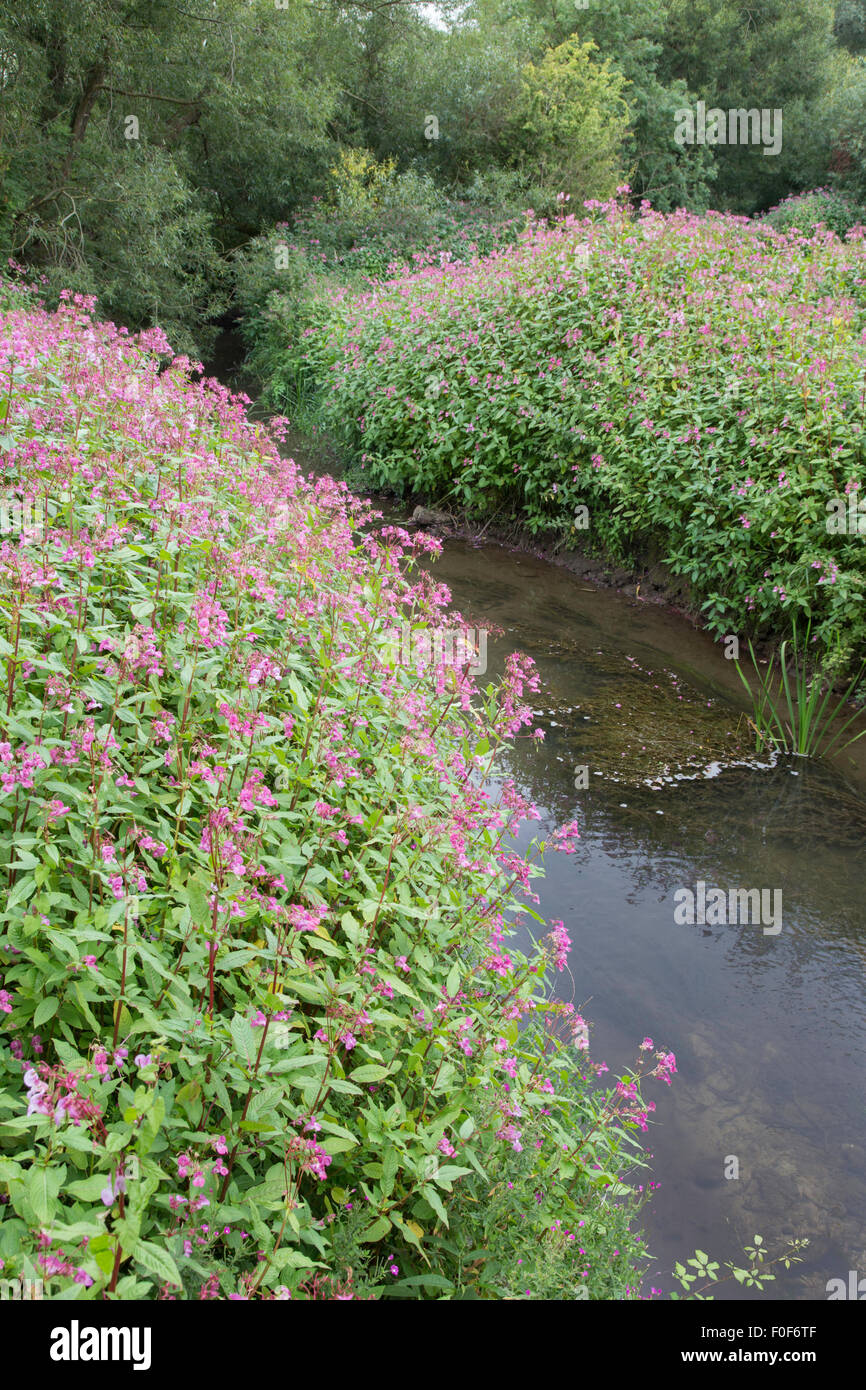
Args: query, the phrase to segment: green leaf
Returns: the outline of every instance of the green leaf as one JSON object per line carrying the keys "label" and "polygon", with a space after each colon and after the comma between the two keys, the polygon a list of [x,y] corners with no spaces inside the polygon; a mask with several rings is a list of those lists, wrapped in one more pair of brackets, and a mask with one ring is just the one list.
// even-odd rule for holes
{"label": "green leaf", "polygon": [[361,1234],[360,1239],[365,1242],[375,1243],[382,1239],[392,1229],[392,1223],[387,1217],[381,1216],[369,1227]]}
{"label": "green leaf", "polygon": [[188,901],[192,914],[192,920],[198,924],[204,924],[210,920],[211,914],[207,899],[207,895],[204,887],[192,879],[191,881],[187,882],[181,891],[181,895]]}
{"label": "green leaf", "polygon": [[397,1150],[390,1144],[386,1149],[383,1161],[383,1173],[381,1186],[383,1195],[390,1196],[400,1164],[400,1156]]}
{"label": "green leaf", "polygon": [[340,1094],[357,1095],[364,1094],[359,1087],[346,1079],[342,1078],[331,1077],[328,1081],[328,1088]]}
{"label": "green leaf", "polygon": [[382,1081],[390,1074],[389,1068],[376,1064],[364,1064],[352,1070],[350,1074],[352,1080],[359,1083],[370,1083]]}
{"label": "green leaf", "polygon": [[57,1208],[57,1194],[66,1177],[67,1169],[65,1165],[61,1167],[48,1167],[40,1165],[30,1169],[26,1182],[28,1199],[38,1220],[44,1225],[48,1225],[53,1218]]}
{"label": "green leaf", "polygon": [[248,1118],[257,1119],[277,1104],[284,1094],[282,1085],[269,1085],[254,1093],[248,1112]]}
{"label": "green leaf", "polygon": [[314,1268],[320,1266],[321,1262],[313,1260],[292,1247],[287,1247],[274,1251],[269,1258],[271,1266],[278,1269],[287,1267],[301,1269]]}
{"label": "green leaf", "polygon": [[84,1201],[95,1201],[100,1198],[102,1190],[108,1186],[110,1181],[110,1174],[95,1174],[88,1178],[74,1181],[65,1185],[64,1191]]}
{"label": "green leaf", "polygon": [[172,1256],[164,1249],[150,1242],[138,1241],[132,1252],[132,1258],[149,1272],[157,1276],[161,1282],[167,1282],[178,1287],[182,1287],[182,1279]]}
{"label": "green leaf", "polygon": [[306,1002],[321,1003],[327,999],[327,991],[323,985],[308,980],[292,979],[286,987],[286,994],[294,994]]}
{"label": "green leaf", "polygon": [[345,1138],[338,1136],[329,1136],[323,1142],[320,1147],[327,1153],[333,1155],[347,1151],[352,1148],[357,1146],[358,1140],[351,1138]]}
{"label": "green leaf", "polygon": [[199,1080],[193,1079],[180,1088],[175,1097],[176,1103],[184,1108],[194,1124],[201,1118],[202,1111],[201,1090],[201,1084]]}
{"label": "green leaf", "polygon": [[257,1055],[260,1038],[256,1034],[249,1022],[242,1014],[235,1014],[231,1021],[230,1027],[235,1046],[238,1052],[248,1063],[252,1063]]}
{"label": "green leaf", "polygon": [[448,1291],[454,1291],[455,1285],[443,1275],[433,1273],[427,1274],[424,1273],[408,1277],[389,1287],[391,1289],[405,1287],[409,1288],[417,1286],[423,1286],[442,1289]]}
{"label": "green leaf", "polygon": [[32,895],[37,886],[35,880],[32,875],[17,880],[9,893],[5,898],[5,908],[7,912],[3,915],[8,915],[8,910]]}
{"label": "green leaf", "polygon": [[423,1184],[420,1190],[423,1196],[446,1227],[449,1225],[447,1213],[445,1208],[438,1194],[429,1184]]}
{"label": "green leaf", "polygon": [[472,1169],[456,1165],[444,1165],[437,1170],[435,1177],[436,1182],[450,1183],[459,1177],[469,1173]]}
{"label": "green leaf", "polygon": [[58,1009],[60,1001],[56,996],[41,1000],[36,1009],[33,1018],[33,1025],[36,1029],[54,1016]]}

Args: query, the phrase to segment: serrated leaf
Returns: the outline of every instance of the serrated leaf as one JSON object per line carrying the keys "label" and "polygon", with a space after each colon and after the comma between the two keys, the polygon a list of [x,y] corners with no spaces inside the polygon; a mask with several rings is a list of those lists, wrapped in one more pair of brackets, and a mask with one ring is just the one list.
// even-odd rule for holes
{"label": "serrated leaf", "polygon": [[66,1184],[64,1191],[84,1201],[95,1201],[100,1198],[102,1190],[108,1187],[111,1181],[111,1175],[105,1173],[93,1175],[85,1179],[77,1180]]}
{"label": "serrated leaf", "polygon": [[362,1064],[351,1071],[350,1075],[352,1080],[359,1083],[371,1083],[383,1080],[390,1074],[389,1068],[376,1064]]}
{"label": "serrated leaf", "polygon": [[249,1063],[253,1062],[258,1051],[259,1039],[248,1020],[241,1014],[235,1014],[231,1021],[230,1027],[234,1043],[239,1055]]}
{"label": "serrated leaf", "polygon": [[67,1169],[65,1165],[58,1168],[49,1168],[41,1165],[31,1169],[26,1181],[28,1199],[38,1220],[44,1225],[48,1225],[53,1218],[57,1207],[57,1194],[66,1177]]}
{"label": "serrated leaf", "polygon": [[363,1094],[359,1086],[343,1078],[330,1077],[328,1081],[329,1090],[332,1090],[340,1094],[357,1095]]}
{"label": "serrated leaf", "polygon": [[52,1018],[57,1011],[60,1003],[58,997],[54,996],[42,1000],[38,1004],[33,1017],[33,1027],[37,1028]]}
{"label": "serrated leaf", "polygon": [[150,1242],[138,1241],[131,1253],[135,1262],[139,1263],[149,1272],[156,1275],[163,1282],[167,1282],[178,1287],[182,1287],[182,1279],[172,1256],[164,1249]]}

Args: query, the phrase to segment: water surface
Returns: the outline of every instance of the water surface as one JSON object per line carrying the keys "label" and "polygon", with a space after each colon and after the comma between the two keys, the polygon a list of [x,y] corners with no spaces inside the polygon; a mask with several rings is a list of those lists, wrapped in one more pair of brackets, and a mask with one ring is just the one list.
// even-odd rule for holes
{"label": "water surface", "polygon": [[[678,1057],[673,1086],[649,1081],[645,1095],[658,1105],[645,1140],[653,1156],[650,1178],[661,1185],[641,1217],[653,1258],[644,1288],[677,1289],[669,1271],[699,1248],[723,1264],[759,1233],[774,1256],[789,1236],[809,1238],[805,1259],[756,1296],[729,1279],[715,1297],[826,1300],[828,1279],[866,1276],[866,1086],[863,1061],[866,1045],[866,739],[826,765],[797,758],[756,757],[745,718],[747,701],[735,669],[708,635],[664,608],[593,587],[560,567],[506,548],[447,539],[432,573],[452,591],[453,604],[476,627],[501,627],[502,637],[488,639],[486,681],[497,677],[510,650],[532,656],[543,680],[535,703],[545,742],[520,739],[504,767],[543,818],[520,833],[520,846],[575,818],[582,834],[574,855],[547,855],[544,878],[534,882],[545,918],[562,918],[574,945],[556,989],[591,1021],[591,1056],[619,1073],[632,1064],[645,1034]],[[782,891],[782,929],[766,933],[761,924],[681,925],[675,919],[675,892],[706,886]],[[297,435],[283,449],[309,470],[334,471],[333,460]],[[575,788],[578,768],[587,768],[588,786]],[[735,1156],[740,1176],[725,1178]],[[392,522],[403,515],[381,502]]]}
{"label": "water surface", "polygon": [[[547,855],[545,879],[535,882],[545,917],[563,919],[575,946],[556,987],[592,1020],[591,1055],[617,1072],[630,1064],[645,1033],[678,1057],[673,1087],[650,1081],[645,1092],[659,1107],[646,1138],[654,1157],[652,1178],[662,1184],[643,1217],[654,1261],[647,1287],[674,1289],[669,1270],[698,1247],[718,1260],[734,1259],[757,1232],[776,1254],[787,1236],[809,1237],[807,1259],[771,1284],[768,1297],[824,1300],[827,1280],[866,1270],[866,1165],[864,1161],[864,964],[866,960],[866,803],[858,786],[835,769],[797,758],[757,759],[735,697],[737,680],[711,640],[671,613],[592,588],[561,569],[499,548],[448,540],[433,572],[451,588],[454,605],[479,626],[498,624],[504,636],[489,640],[487,680],[496,677],[509,650],[532,655],[543,678],[536,704],[545,742],[520,741],[506,767],[543,818],[521,835],[522,844],[575,817],[582,835],[575,855]],[[709,886],[781,890],[782,928],[777,933],[758,924],[678,925],[674,893],[702,881]],[[731,1280],[717,1297],[750,1296]],[[575,771],[587,767],[588,787],[575,789]],[[724,1176],[731,1156],[738,1159],[739,1178]]]}

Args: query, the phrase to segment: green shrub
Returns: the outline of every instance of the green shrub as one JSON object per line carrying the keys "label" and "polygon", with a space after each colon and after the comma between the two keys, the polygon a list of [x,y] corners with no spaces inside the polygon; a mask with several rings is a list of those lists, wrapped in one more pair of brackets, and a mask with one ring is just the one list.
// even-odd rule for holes
{"label": "green shrub", "polygon": [[841,192],[825,188],[790,196],[764,216],[764,222],[780,231],[798,231],[810,236],[822,225],[843,239],[852,228],[866,223],[866,209]]}
{"label": "green shrub", "polygon": [[411,170],[398,174],[390,163],[378,165],[362,151],[353,162],[345,151],[343,181],[330,201],[318,199],[295,217],[291,228],[285,223],[257,237],[234,254],[232,276],[241,332],[247,351],[246,367],[263,383],[265,400],[276,409],[290,411],[294,421],[313,423],[315,384],[305,365],[306,335],[327,316],[329,303],[338,292],[350,288],[360,292],[402,268],[468,260],[514,242],[526,219],[513,208],[450,200],[437,191],[430,177]]}
{"label": "green shrub", "polygon": [[[530,809],[510,782],[486,797],[481,790],[499,749],[533,718],[523,692],[538,689],[529,661],[512,654],[501,682],[478,689],[457,652],[407,666],[399,659],[401,626],[427,642],[446,619],[441,592],[412,571],[417,554],[439,544],[392,529],[372,534],[370,508],[328,477],[311,484],[217,382],[193,383],[185,358],[158,370],[168,346],[158,329],[137,337],[90,321],[88,301],[67,299],[50,315],[9,286],[0,325],[0,377],[6,476],[21,509],[20,533],[0,546],[0,649],[4,658],[0,745],[0,1037],[0,1255],[4,1278],[41,1275],[55,1298],[449,1297],[585,1288],[588,1297],[636,1296],[642,1248],[630,1225],[642,1199],[628,1181],[650,1110],[639,1089],[647,1074],[669,1082],[676,1059],[644,1040],[637,1068],[606,1089],[588,1055],[587,1024],[548,987],[570,944],[560,922],[548,933],[531,908],[534,866],[513,852],[512,833]],[[490,1221],[531,1191],[523,1220],[492,1238]],[[524,957],[508,940],[518,922],[536,923],[542,940]],[[571,849],[578,827],[568,825],[537,850]]]}
{"label": "green shrub", "polygon": [[477,262],[402,275],[363,294],[342,293],[306,340],[305,364],[322,391],[324,418],[373,486],[459,506],[472,515],[517,516],[528,529],[576,541],[580,532],[618,559],[663,558],[675,574],[686,578],[712,632],[788,632],[793,612],[813,616],[812,634],[840,672],[866,643],[864,534],[866,485],[863,378],[866,338],[866,290],[860,230],[842,242],[830,230],[784,234],[744,218],[627,212],[612,202],[552,227],[531,225],[517,246]]}

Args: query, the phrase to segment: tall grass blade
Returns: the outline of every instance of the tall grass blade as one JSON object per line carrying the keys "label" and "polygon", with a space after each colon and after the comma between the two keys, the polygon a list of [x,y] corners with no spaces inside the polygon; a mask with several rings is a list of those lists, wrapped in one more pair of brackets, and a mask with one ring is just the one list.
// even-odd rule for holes
{"label": "tall grass blade", "polygon": [[[792,624],[792,637],[783,640],[778,653],[779,671],[776,675],[776,654],[772,656],[766,673],[762,673],[751,640],[748,645],[757,683],[752,685],[736,660],[736,669],[754,707],[752,724],[756,737],[756,751],[767,746],[806,757],[828,756],[831,751],[848,747],[866,734],[866,728],[840,744],[840,740],[861,711],[855,710],[836,731],[832,730],[866,671],[865,658],[841,697],[831,706],[834,685],[825,670],[820,664],[809,678],[808,653],[812,622],[808,620],[801,645],[796,617]],[[789,648],[791,649],[793,670],[789,671]]]}

